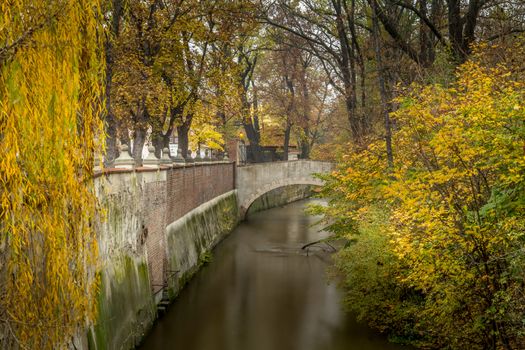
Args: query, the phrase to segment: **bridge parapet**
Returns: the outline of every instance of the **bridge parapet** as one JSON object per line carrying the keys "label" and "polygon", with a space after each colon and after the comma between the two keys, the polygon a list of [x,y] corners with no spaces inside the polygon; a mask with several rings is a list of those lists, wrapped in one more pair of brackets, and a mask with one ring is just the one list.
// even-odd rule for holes
{"label": "bridge parapet", "polygon": [[285,186],[296,185],[312,185],[319,186],[323,185],[323,181],[314,176],[314,174],[327,173],[331,171],[333,167],[333,163],[308,160],[298,160],[296,161],[288,161],[254,164],[238,167],[236,175],[236,187],[238,191],[238,196],[241,216],[243,217],[253,202],[262,195],[274,189]]}

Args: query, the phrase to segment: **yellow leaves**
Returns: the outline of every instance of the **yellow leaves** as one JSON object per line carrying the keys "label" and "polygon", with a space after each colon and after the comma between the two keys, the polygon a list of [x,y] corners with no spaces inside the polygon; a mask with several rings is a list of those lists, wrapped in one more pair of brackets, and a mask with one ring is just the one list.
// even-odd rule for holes
{"label": "yellow leaves", "polygon": [[[2,276],[9,276],[0,287],[0,310],[10,316],[0,321],[0,333],[15,336],[21,347],[40,349],[64,348],[77,330],[82,328],[95,315],[86,307],[93,304],[96,290],[89,286],[96,284],[87,268],[96,261],[96,238],[92,222],[95,212],[95,198],[90,188],[93,152],[100,147],[95,141],[96,137],[102,139],[101,109],[100,98],[103,94],[100,84],[104,66],[99,21],[99,1],[93,0],[58,1],[52,3],[21,0],[9,3],[7,12],[19,13],[24,8],[24,22],[18,15],[9,19],[6,27],[0,26],[0,42],[4,43],[22,34],[34,23],[43,24],[5,61],[0,61],[0,151],[2,155],[0,162],[0,224],[2,231],[1,243],[6,245],[7,254],[0,255],[7,260],[0,265]],[[5,343],[13,339],[1,338],[0,347]],[[13,333],[3,332],[7,324]]]}
{"label": "yellow leaves", "polygon": [[498,251],[507,241],[515,239],[516,220],[501,216],[496,227],[491,223],[482,221],[480,212],[483,204],[490,200],[491,189],[503,186],[523,186],[525,178],[523,146],[523,116],[515,116],[521,109],[518,101],[523,100],[525,90],[509,78],[509,72],[502,67],[486,68],[474,62],[468,62],[459,69],[457,84],[451,88],[431,87],[417,87],[398,100],[402,107],[394,114],[401,128],[395,135],[394,147],[397,157],[393,175],[395,179],[385,190],[385,197],[390,199],[394,206],[391,216],[394,250],[399,258],[409,261],[411,267],[404,281],[427,292],[436,291],[443,288],[450,292],[450,287],[441,284],[444,275],[449,280],[458,281],[476,277],[462,262],[475,248]]}
{"label": "yellow leaves", "polygon": [[458,69],[457,82],[450,87],[434,86],[417,86],[406,90],[395,100],[401,107],[392,114],[398,124],[393,136],[394,166],[389,172],[385,167],[384,146],[382,141],[372,143],[365,149],[349,147],[338,170],[332,173],[324,190],[331,203],[325,211],[327,217],[342,223],[338,230],[354,232],[356,225],[364,225],[370,216],[369,208],[378,205],[388,211],[388,224],[381,233],[388,235],[391,250],[402,267],[397,276],[399,283],[424,293],[427,311],[450,318],[457,310],[456,305],[470,299],[475,314],[484,315],[486,305],[471,299],[471,295],[485,295],[500,285],[500,268],[506,264],[522,266],[522,241],[525,230],[525,205],[523,192],[525,188],[525,116],[522,105],[525,98],[525,89],[523,84],[514,80],[513,67],[489,67],[470,61]]}
{"label": "yellow leaves", "polygon": [[[119,125],[124,131],[151,127],[154,133],[170,130],[181,123],[190,124],[195,113],[201,113],[202,107],[198,104],[206,104],[208,125],[226,124],[228,120],[239,116],[242,107],[241,94],[242,87],[238,82],[241,68],[232,53],[235,47],[236,33],[229,32],[229,23],[232,19],[225,9],[241,7],[241,3],[232,4],[228,2],[218,4],[192,0],[179,3],[167,3],[162,6],[150,1],[131,1],[126,5],[122,15],[118,33],[112,33],[111,64],[112,82],[110,94],[112,112],[119,120]],[[216,149],[221,145],[216,130],[209,126],[206,131],[210,136],[210,145]]]}

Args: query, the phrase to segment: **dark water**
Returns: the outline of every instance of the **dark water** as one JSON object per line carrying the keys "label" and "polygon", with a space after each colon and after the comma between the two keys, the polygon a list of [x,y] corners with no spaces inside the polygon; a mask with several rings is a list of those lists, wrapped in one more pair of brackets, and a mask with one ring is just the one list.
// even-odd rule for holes
{"label": "dark water", "polygon": [[386,339],[364,325],[356,323],[350,315],[345,314],[340,305],[341,294],[334,283],[329,283],[326,276],[326,269],[329,263],[329,254],[313,248],[308,256],[300,248],[306,243],[315,241],[328,235],[309,225],[316,220],[304,214],[303,209],[308,201],[300,201],[281,208],[273,209],[255,214],[242,224],[214,250],[213,261],[201,270],[183,291],[164,317],[160,319],[146,339],[141,349],[228,350],[383,350],[406,349],[389,343]]}

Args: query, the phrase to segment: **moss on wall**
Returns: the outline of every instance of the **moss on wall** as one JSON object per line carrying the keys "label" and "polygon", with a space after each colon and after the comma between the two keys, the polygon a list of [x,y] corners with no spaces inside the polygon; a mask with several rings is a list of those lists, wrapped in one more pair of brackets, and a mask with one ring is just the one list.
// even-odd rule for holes
{"label": "moss on wall", "polygon": [[111,349],[130,349],[136,346],[153,323],[156,316],[156,309],[153,300],[149,282],[148,269],[145,261],[137,260],[125,255],[114,259],[112,265],[101,271],[101,286],[98,301],[98,319],[96,324],[90,328],[88,338],[89,348],[94,350]]}
{"label": "moss on wall", "polygon": [[247,211],[246,216],[257,212],[287,204],[299,200],[310,197],[312,194],[312,188],[315,186],[309,185],[292,185],[288,186],[280,187],[266,193],[254,201]]}
{"label": "moss on wall", "polygon": [[[109,219],[103,231],[101,246],[108,255],[101,273],[101,284],[98,304],[99,314],[97,323],[89,329],[88,345],[91,350],[114,349],[130,349],[135,347],[153,324],[156,317],[156,307],[150,284],[146,255],[134,245],[137,240],[135,234],[140,226],[140,212],[135,212],[132,205],[121,205],[128,202],[125,198],[114,197],[109,206]],[[168,281],[168,295],[173,299],[199,268],[212,248],[236,227],[239,221],[239,212],[237,194],[235,190],[218,197],[198,207],[166,227],[167,271],[170,276],[174,271],[178,271],[174,278]],[[247,213],[251,213],[286,204],[310,196],[312,192],[310,185],[294,185],[276,189],[264,195],[255,201]],[[114,256],[112,252],[119,252]]]}
{"label": "moss on wall", "polygon": [[[147,185],[158,178],[138,183],[136,173],[112,175],[111,181],[107,181],[103,178],[97,180],[97,193],[106,214],[105,219],[98,222],[100,256],[102,265],[100,269],[101,284],[98,299],[98,317],[95,325],[88,327],[87,342],[84,336],[80,341],[82,350],[87,346],[91,350],[122,349],[131,349],[138,345],[155,320],[157,313],[155,301],[150,282],[148,263],[148,251],[142,240],[143,228],[147,221],[151,203],[148,200],[151,190]],[[172,271],[179,270],[175,280],[169,282],[171,287],[169,291],[173,298],[205,260],[207,252],[237,225],[239,216],[237,201],[237,192],[234,190],[215,198],[196,208],[166,228],[166,250],[168,254],[168,276],[172,276]],[[158,176],[153,173],[146,173],[139,176]],[[154,223],[165,224],[159,221]]]}
{"label": "moss on wall", "polygon": [[170,298],[174,298],[185,284],[198,269],[206,254],[222,239],[235,228],[239,220],[237,197],[236,192],[232,191],[202,205],[171,224],[167,228],[167,242],[168,264],[170,271],[179,271],[173,280],[168,281],[169,285],[169,294]]}

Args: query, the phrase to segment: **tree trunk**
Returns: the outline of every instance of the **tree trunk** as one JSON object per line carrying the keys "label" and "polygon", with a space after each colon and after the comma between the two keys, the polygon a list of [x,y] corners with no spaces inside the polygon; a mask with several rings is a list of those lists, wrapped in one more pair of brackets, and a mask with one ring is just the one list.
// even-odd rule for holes
{"label": "tree trunk", "polygon": [[361,62],[360,66],[361,86],[361,104],[362,124],[362,128],[363,134],[367,134],[371,128],[370,121],[366,114],[366,77],[365,66],[364,62]]}
{"label": "tree trunk", "polygon": [[[359,132],[359,138],[367,134],[369,127],[369,121],[364,111],[366,105],[365,98],[366,100],[365,81],[365,65],[362,52],[357,39],[358,35],[356,30],[355,17],[355,0],[351,0],[350,9],[346,0],[341,3],[342,4],[346,13],[347,25],[350,32],[351,40],[351,44],[349,45],[350,63],[350,67],[352,78],[352,93],[353,107],[355,111],[355,117],[357,121],[357,128]],[[357,78],[356,63],[359,67],[359,71],[361,79],[361,109],[359,113],[357,111]]]}
{"label": "tree trunk", "polygon": [[145,128],[137,126],[134,132],[133,137],[133,144],[132,157],[134,158],[136,166],[142,166],[143,162],[142,156],[142,152],[144,145],[146,141],[147,132]]}
{"label": "tree trunk", "polygon": [[454,58],[457,63],[463,63],[466,57],[466,53],[463,51],[462,44],[462,24],[460,4],[460,0],[447,0],[448,10],[448,28],[451,45]]}
{"label": "tree trunk", "polygon": [[391,125],[389,115],[390,110],[389,97],[386,89],[384,68],[382,62],[381,47],[379,25],[379,21],[377,16],[378,6],[376,0],[371,0],[373,27],[372,34],[373,38],[373,42],[376,59],[377,71],[381,102],[381,108],[384,120],[385,132],[386,150],[388,166],[391,170],[393,166],[392,136]]}
{"label": "tree trunk", "polygon": [[448,10],[448,29],[454,58],[458,64],[465,61],[470,51],[470,44],[475,40],[475,29],[481,6],[479,0],[470,0],[466,14],[462,18],[461,9],[461,0],[447,0]]}
{"label": "tree trunk", "polygon": [[[430,21],[433,23],[439,23],[439,18],[443,17],[442,16],[443,10],[443,0],[433,0],[432,2],[431,0],[430,15]],[[434,62],[436,57],[435,45],[438,40],[439,40],[432,31],[433,36],[432,34],[430,37],[431,47],[429,50],[430,59],[433,63]]]}
{"label": "tree trunk", "polygon": [[106,113],[105,117],[106,145],[106,152],[104,158],[104,166],[111,166],[118,155],[117,144],[117,127],[115,118],[111,111],[111,99],[110,97],[112,81],[112,65],[113,61],[112,54],[112,46],[110,38],[106,37],[105,47],[106,65],[105,88],[105,93]]}
{"label": "tree trunk", "polygon": [[[169,148],[169,140],[173,130],[170,126],[165,134],[161,129],[153,130],[152,141],[153,145],[155,148],[155,153],[156,157],[161,158],[163,149],[165,148]],[[174,156],[176,155],[171,155]]]}
{"label": "tree trunk", "polygon": [[308,142],[308,138],[301,138],[300,146],[301,148],[301,153],[300,158],[303,159],[309,159],[310,157],[310,150],[311,152],[310,142]]}
{"label": "tree trunk", "polygon": [[152,143],[155,149],[155,155],[157,158],[161,158],[163,149],[166,147],[169,147],[169,137],[168,140],[168,145],[166,145],[165,136],[162,132],[161,132],[152,137]]}
{"label": "tree trunk", "polygon": [[331,0],[336,14],[336,24],[338,39],[341,51],[341,58],[338,63],[341,71],[344,88],[344,95],[346,108],[348,113],[348,117],[352,138],[354,141],[358,141],[360,137],[359,122],[355,112],[356,102],[355,85],[352,84],[355,79],[354,58],[348,41],[347,34],[344,25],[341,0]]}
{"label": "tree trunk", "polygon": [[[254,86],[253,93],[253,107],[254,113],[253,117],[247,116],[243,122],[244,130],[245,128],[246,135],[250,143],[250,148],[252,153],[253,159],[256,163],[262,162],[264,160],[261,146],[260,145],[260,128],[257,113],[258,107],[257,91]],[[245,103],[245,113],[250,113],[250,105],[246,98]]]}
{"label": "tree trunk", "polygon": [[250,145],[250,149],[252,153],[253,159],[257,163],[263,161],[263,157],[262,150],[260,144],[260,132],[251,122],[245,123],[244,121],[243,125]]}
{"label": "tree trunk", "polygon": [[[420,51],[421,65],[424,67],[429,67],[432,65],[434,56],[433,51],[434,51],[433,47],[432,36],[430,30],[422,18],[419,18],[419,35]],[[427,0],[418,0],[419,6],[419,11],[423,17],[427,17]]]}
{"label": "tree trunk", "polygon": [[178,143],[178,147],[181,151],[181,154],[184,159],[188,159],[189,158],[191,154],[188,152],[189,148],[189,135],[190,123],[185,122],[177,126]]}
{"label": "tree trunk", "polygon": [[[112,113],[108,112],[105,119],[106,139],[106,147],[104,159],[104,167],[110,167],[119,154],[119,150],[117,148],[117,124],[115,119]],[[109,96],[108,98],[107,106],[109,104]],[[109,109],[106,110],[109,111]]]}
{"label": "tree trunk", "polygon": [[462,46],[463,50],[466,54],[470,54],[471,51],[470,46],[475,40],[475,30],[481,6],[482,0],[470,0],[469,3],[468,10],[464,17],[463,22],[464,23],[463,30],[463,37]]}
{"label": "tree trunk", "polygon": [[112,40],[118,36],[120,20],[123,11],[122,0],[112,0],[112,14],[111,29],[105,38],[105,46],[104,44],[106,63],[105,90],[106,108],[105,124],[106,136],[106,152],[104,158],[104,165],[109,166],[113,164],[114,160],[118,157],[119,151],[117,148],[117,122],[112,112],[110,95],[111,96],[113,65],[113,49]]}
{"label": "tree trunk", "polygon": [[117,122],[117,131],[121,131],[117,133],[118,137],[119,139],[120,137],[121,144],[125,144],[129,146],[128,149],[128,153],[131,157],[131,144],[129,135],[129,131],[127,128],[120,126]]}
{"label": "tree trunk", "polygon": [[287,124],[287,126],[285,130],[284,138],[283,153],[283,160],[286,161],[288,160],[288,156],[289,148],[290,137],[292,126],[291,124]]}

